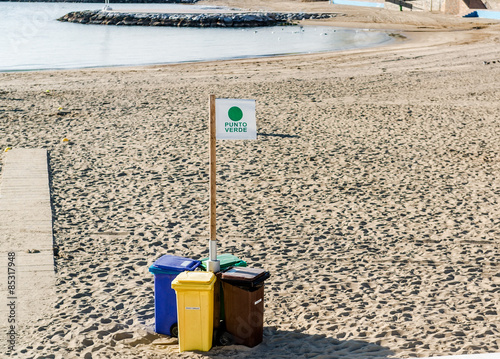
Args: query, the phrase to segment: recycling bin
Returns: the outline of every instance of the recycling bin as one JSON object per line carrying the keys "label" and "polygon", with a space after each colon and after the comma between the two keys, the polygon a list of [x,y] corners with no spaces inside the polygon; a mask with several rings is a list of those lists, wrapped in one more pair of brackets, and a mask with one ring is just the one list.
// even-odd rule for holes
{"label": "recycling bin", "polygon": [[252,348],[262,342],[263,338],[264,293],[264,281],[270,277],[269,273],[262,269],[255,268],[233,267],[222,273],[221,277],[224,295],[225,317],[226,330],[232,337],[232,341],[236,344],[241,344]]}
{"label": "recycling bin", "polygon": [[177,298],[177,308],[179,335],[179,352],[194,350],[205,351],[211,350],[212,345],[214,327],[213,329],[214,289],[216,279],[215,275],[210,272],[195,271],[191,272],[186,271],[178,275],[172,282],[172,288],[175,290]]}
{"label": "recycling bin", "polygon": [[[220,275],[216,274],[218,278],[214,291],[215,298],[214,301],[215,308],[214,309],[214,329],[220,329],[220,321],[225,319],[224,312],[224,296],[222,288],[220,281]],[[217,259],[220,263],[220,270],[223,271],[229,268],[234,266],[239,267],[246,267],[247,263],[239,258],[231,254],[226,253],[217,255]],[[204,258],[199,260],[201,261],[200,268],[207,271],[207,262],[210,258]]]}
{"label": "recycling bin", "polygon": [[177,337],[178,333],[177,319],[176,296],[175,292],[171,286],[172,281],[181,273],[185,271],[193,271],[200,265],[200,261],[187,258],[170,255],[163,255],[149,267],[149,271],[154,274],[155,330],[158,333],[167,335]]}
{"label": "recycling bin", "polygon": [[[220,267],[221,271],[233,266],[240,267],[246,267],[247,263],[246,262],[231,254],[225,253],[226,254],[221,254],[217,256],[217,260],[221,261],[220,262]],[[204,258],[199,260],[201,261],[200,267],[201,269],[206,271],[207,269],[207,262],[210,258]]]}

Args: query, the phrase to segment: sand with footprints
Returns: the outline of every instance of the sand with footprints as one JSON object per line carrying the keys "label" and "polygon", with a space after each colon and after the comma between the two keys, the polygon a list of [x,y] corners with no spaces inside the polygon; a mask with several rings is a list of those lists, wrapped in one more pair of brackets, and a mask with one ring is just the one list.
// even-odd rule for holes
{"label": "sand with footprints", "polygon": [[498,23],[450,16],[332,7],[324,2],[246,2],[247,8],[301,9],[315,11],[330,8],[346,16],[322,22],[330,25],[388,29],[395,40],[385,47],[334,53],[147,67],[13,73],[0,73],[0,146],[48,148],[52,190],[56,274],[55,295],[48,311],[21,328],[15,358],[160,358],[177,356],[177,340],[154,333],[153,277],[147,267],[165,253],[197,259],[208,255],[208,96],[256,99],[259,140],[218,142],[218,235],[220,251],[238,256],[251,266],[265,268],[273,274],[265,288],[264,343],[252,349],[241,346],[217,347],[206,353],[182,353],[180,357],[264,357],[369,358],[410,357],[499,351],[500,229],[500,129],[499,118],[500,40]]}

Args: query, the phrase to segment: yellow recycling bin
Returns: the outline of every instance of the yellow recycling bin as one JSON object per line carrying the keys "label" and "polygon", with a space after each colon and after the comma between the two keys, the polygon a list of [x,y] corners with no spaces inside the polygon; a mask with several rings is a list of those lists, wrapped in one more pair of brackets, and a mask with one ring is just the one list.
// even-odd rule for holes
{"label": "yellow recycling bin", "polygon": [[172,282],[172,287],[176,292],[177,301],[179,352],[194,350],[207,351],[211,350],[213,337],[214,297],[214,286],[216,281],[216,277],[212,272],[190,271],[185,271],[177,276]]}

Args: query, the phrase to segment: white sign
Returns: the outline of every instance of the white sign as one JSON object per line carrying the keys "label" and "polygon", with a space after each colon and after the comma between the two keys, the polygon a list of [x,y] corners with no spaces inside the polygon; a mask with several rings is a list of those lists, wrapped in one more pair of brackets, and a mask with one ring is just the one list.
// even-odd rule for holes
{"label": "white sign", "polygon": [[252,140],[257,139],[257,135],[255,109],[255,100],[239,99],[216,99],[215,103],[216,117],[216,139],[229,140]]}

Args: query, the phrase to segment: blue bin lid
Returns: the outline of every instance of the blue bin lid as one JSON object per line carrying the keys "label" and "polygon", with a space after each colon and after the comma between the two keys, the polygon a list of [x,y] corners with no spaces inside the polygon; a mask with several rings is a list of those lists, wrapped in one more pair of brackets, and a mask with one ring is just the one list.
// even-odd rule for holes
{"label": "blue bin lid", "polygon": [[171,255],[164,255],[156,260],[153,265],[148,268],[151,273],[166,273],[177,272],[192,271],[200,265],[200,261],[188,258],[175,256]]}

